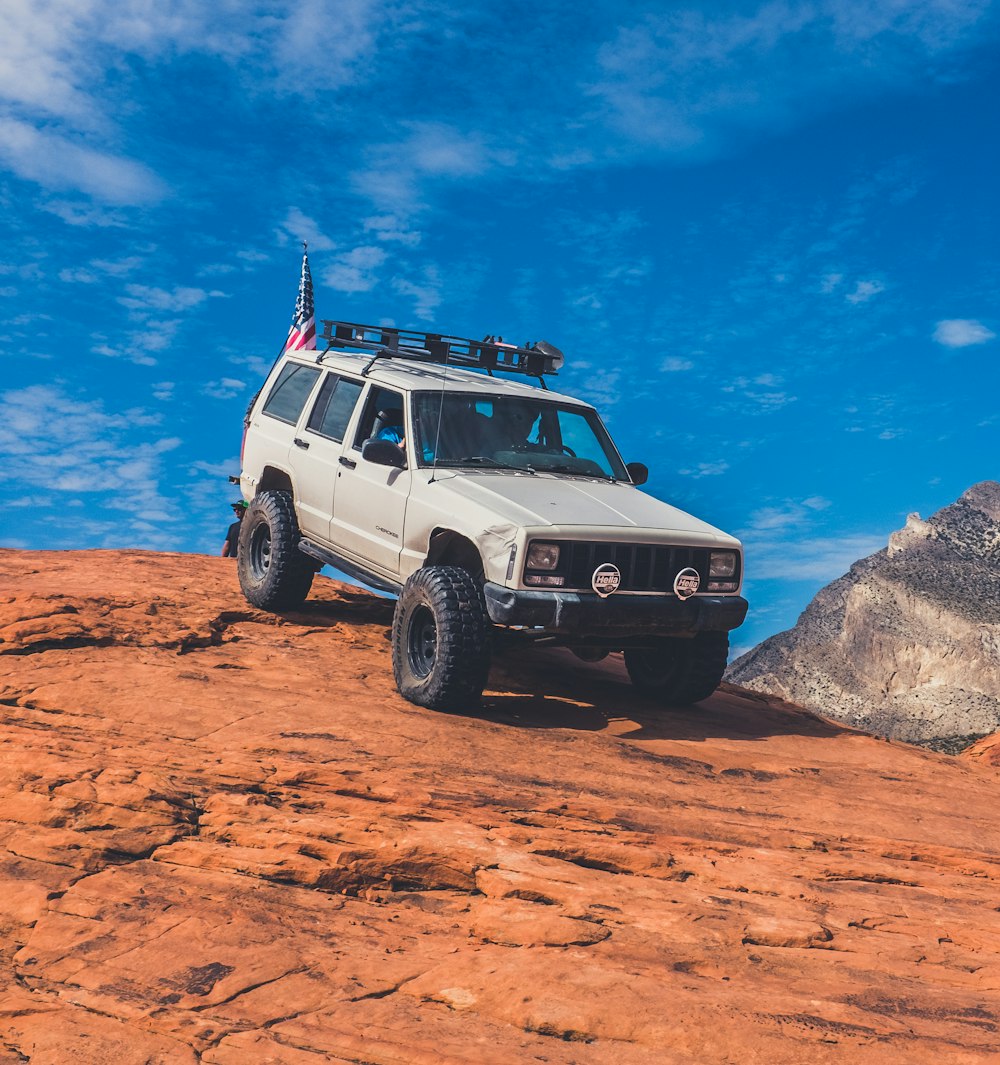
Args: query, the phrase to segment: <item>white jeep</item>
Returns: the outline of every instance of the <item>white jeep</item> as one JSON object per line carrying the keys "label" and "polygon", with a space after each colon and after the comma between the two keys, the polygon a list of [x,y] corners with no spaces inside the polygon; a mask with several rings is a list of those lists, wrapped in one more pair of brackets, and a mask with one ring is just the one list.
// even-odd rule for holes
{"label": "white jeep", "polygon": [[[748,605],[741,595],[742,555],[740,541],[638,490],[648,474],[642,463],[624,464],[594,407],[547,389],[544,378],[562,364],[562,353],[544,342],[517,347],[489,338],[483,342],[352,323],[325,322],[326,350],[287,352],[281,355],[247,413],[240,484],[249,505],[242,523],[238,559],[240,585],[250,603],[268,610],[290,610],[305,600],[316,570],[328,563],[369,586],[398,595],[392,629],[393,668],[398,689],[407,700],[440,710],[476,703],[486,683],[493,641],[507,637],[567,646],[585,661],[622,651],[632,683],[672,704],[699,701],[715,691],[726,665],[729,631],[743,622]],[[538,386],[497,373],[537,379]]]}

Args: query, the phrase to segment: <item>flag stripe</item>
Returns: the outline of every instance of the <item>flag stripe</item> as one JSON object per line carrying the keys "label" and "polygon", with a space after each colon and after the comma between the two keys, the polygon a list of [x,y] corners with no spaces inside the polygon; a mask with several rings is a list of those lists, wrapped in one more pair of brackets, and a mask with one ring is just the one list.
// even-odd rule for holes
{"label": "flag stripe", "polygon": [[316,333],[313,288],[312,278],[307,255],[304,251],[303,256],[298,295],[291,325],[285,345],[285,350],[315,350]]}

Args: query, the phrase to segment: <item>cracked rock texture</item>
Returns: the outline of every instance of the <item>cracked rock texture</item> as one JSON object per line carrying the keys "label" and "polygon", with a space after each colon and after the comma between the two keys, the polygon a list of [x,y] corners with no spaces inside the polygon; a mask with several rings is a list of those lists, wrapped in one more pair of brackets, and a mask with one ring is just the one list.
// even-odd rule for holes
{"label": "cracked rock texture", "polygon": [[665,710],[631,692],[618,661],[587,666],[561,651],[505,652],[496,663],[483,707],[445,715],[408,705],[394,693],[389,658],[391,603],[321,578],[304,609],[278,618],[246,607],[229,560],[146,552],[1,553],[0,568],[0,1062],[426,1065],[705,1063],[994,1062],[1000,1037],[1000,832],[1000,777],[987,759],[958,759],[872,737],[763,696],[728,686],[700,706]]}
{"label": "cracked rock texture", "polygon": [[777,696],[885,736],[919,742],[931,742],[946,750],[960,749],[976,738],[1000,730],[1000,483],[982,481],[925,521],[911,514],[904,528],[891,535],[888,548],[854,564],[848,573],[818,592],[792,629],[769,638],[731,665],[726,678],[740,685]]}

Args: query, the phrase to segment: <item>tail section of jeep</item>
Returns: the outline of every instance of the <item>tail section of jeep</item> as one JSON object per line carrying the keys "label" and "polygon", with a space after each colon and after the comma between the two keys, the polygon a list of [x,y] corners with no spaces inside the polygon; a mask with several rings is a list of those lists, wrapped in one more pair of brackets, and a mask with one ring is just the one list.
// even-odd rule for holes
{"label": "tail section of jeep", "polygon": [[290,610],[305,599],[316,569],[327,562],[369,586],[397,595],[392,637],[393,670],[399,691],[412,702],[440,710],[477,702],[487,681],[493,643],[506,638],[566,646],[588,662],[621,651],[634,686],[670,705],[706,699],[720,683],[728,653],[728,633],[745,619],[740,541],[638,490],[647,475],[641,463],[624,463],[594,407],[548,389],[544,380],[562,365],[562,353],[544,342],[520,346],[340,322],[325,322],[326,350],[286,352],[280,357],[248,412],[240,483],[249,507],[241,529],[238,571],[248,601],[267,610]]}

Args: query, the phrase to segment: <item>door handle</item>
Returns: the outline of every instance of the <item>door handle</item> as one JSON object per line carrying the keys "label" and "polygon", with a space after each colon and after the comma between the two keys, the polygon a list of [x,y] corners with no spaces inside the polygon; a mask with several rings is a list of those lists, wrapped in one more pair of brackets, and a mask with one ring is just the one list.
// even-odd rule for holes
{"label": "door handle", "polygon": [[309,442],[305,441],[297,437],[293,439],[293,443],[298,447],[304,449],[308,449],[310,445]]}
{"label": "door handle", "polygon": [[356,461],[349,459],[342,455],[339,459],[339,463],[349,469],[355,469],[357,465]]}

